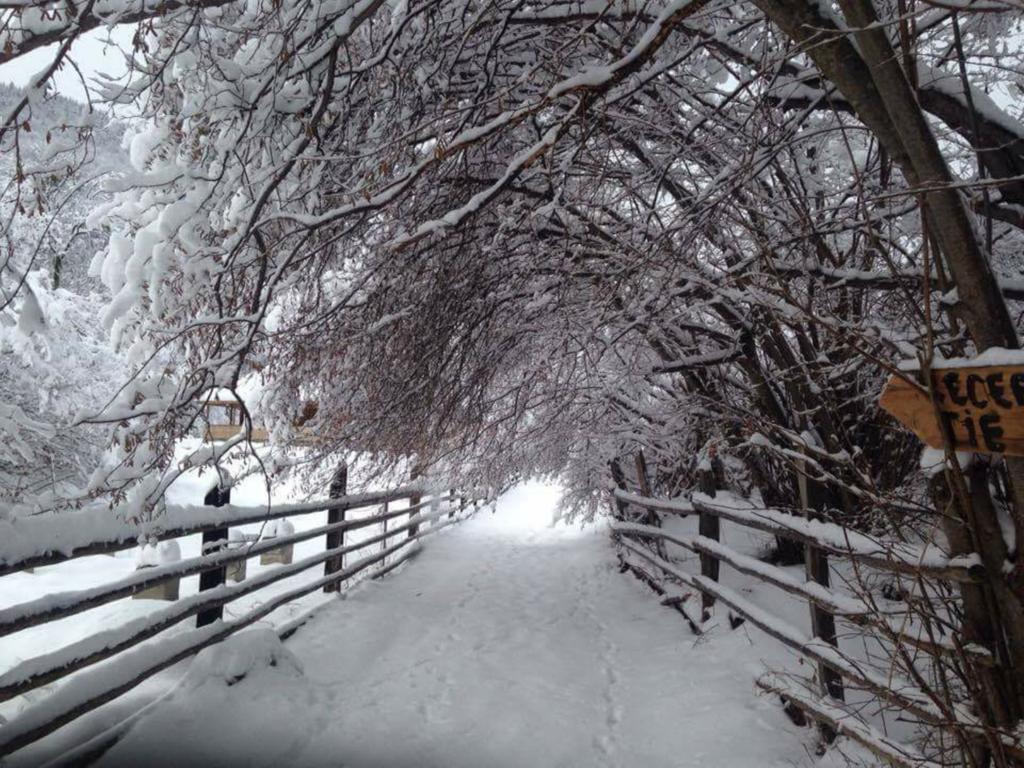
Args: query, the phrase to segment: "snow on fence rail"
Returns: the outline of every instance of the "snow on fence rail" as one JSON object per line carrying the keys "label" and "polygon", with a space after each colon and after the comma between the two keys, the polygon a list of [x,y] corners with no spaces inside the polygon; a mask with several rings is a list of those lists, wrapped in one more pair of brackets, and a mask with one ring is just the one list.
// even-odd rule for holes
{"label": "snow on fence rail", "polygon": [[108,554],[135,547],[141,537],[165,540],[242,525],[325,511],[342,512],[414,497],[423,492],[411,487],[388,491],[348,495],[340,498],[268,507],[234,506],[168,506],[158,520],[135,523],[115,517],[106,507],[98,506],[74,513],[48,514],[0,521],[0,576],[30,568],[54,564],[66,560],[89,555]]}
{"label": "snow on fence rail", "polygon": [[[332,499],[264,508],[229,506],[173,507],[159,525],[135,526],[90,512],[56,518],[37,517],[4,523],[0,535],[0,575],[45,564],[52,565],[80,556],[114,552],[137,545],[140,534],[162,540],[203,533],[204,555],[181,561],[142,569],[123,579],[93,588],[48,595],[0,610],[0,636],[55,621],[190,575],[200,574],[200,591],[148,615],[24,661],[0,675],[0,703],[75,674],[53,692],[30,703],[14,718],[0,727],[0,756],[12,753],[137,686],[155,674],[250,625],[284,605],[316,590],[335,591],[345,581],[379,564],[375,577],[392,570],[415,553],[414,543],[472,514],[479,502],[451,491],[424,499],[422,490],[412,487],[376,493],[344,495],[344,477],[332,487]],[[253,543],[239,549],[227,549],[229,527],[328,511],[328,525]],[[226,584],[226,567],[324,535],[327,545],[322,552],[276,567],[235,585]],[[223,621],[223,605],[323,564],[324,576],[269,598],[240,617]],[[346,546],[345,533],[377,525],[382,532]],[[196,629],[182,631],[147,642],[192,616],[197,616]],[[345,511],[381,507],[370,516],[345,521]],[[345,555],[365,553],[358,561],[344,565]],[[388,522],[405,515],[404,524],[389,529]],[[408,506],[388,510],[391,502],[408,500]],[[299,624],[292,621],[286,635]]]}
{"label": "snow on fence rail", "polygon": [[[922,579],[973,582],[981,577],[981,564],[976,556],[949,557],[934,549],[878,540],[839,525],[764,508],[724,491],[716,491],[710,470],[702,480],[703,493],[693,493],[690,499],[661,500],[619,490],[613,495],[619,513],[611,528],[624,566],[667,598],[663,601],[683,612],[695,632],[701,632],[716,601],[776,640],[816,664],[818,672],[819,691],[777,675],[767,676],[757,683],[762,688],[776,693],[818,722],[827,740],[842,732],[881,759],[900,768],[918,768],[935,765],[912,746],[902,744],[853,714],[844,701],[844,680],[880,701],[903,710],[931,728],[955,731],[969,740],[983,741],[994,736],[966,706],[949,711],[911,679],[901,677],[894,669],[876,670],[843,652],[838,646],[835,623],[837,617],[872,632],[881,639],[913,646],[934,654],[967,654],[976,663],[994,663],[989,651],[981,646],[964,646],[947,639],[917,637],[894,616],[887,615],[858,597],[837,591],[829,585],[827,555],[842,558],[857,565]],[[736,551],[720,541],[719,520],[804,544],[807,579],[800,580],[784,569]],[[812,612],[809,634],[719,582],[720,564],[807,602]],[[650,522],[650,510],[680,515],[699,514],[699,535],[671,533]],[[701,556],[701,574],[690,574],[668,559],[663,545],[666,541]],[[685,596],[671,594],[673,582],[701,594],[703,610],[698,613],[686,607]],[[1017,740],[998,734],[1003,749],[1017,760],[1024,758],[1024,749]],[[627,520],[629,504],[645,510],[645,523]],[[650,566],[661,578],[651,575]]]}

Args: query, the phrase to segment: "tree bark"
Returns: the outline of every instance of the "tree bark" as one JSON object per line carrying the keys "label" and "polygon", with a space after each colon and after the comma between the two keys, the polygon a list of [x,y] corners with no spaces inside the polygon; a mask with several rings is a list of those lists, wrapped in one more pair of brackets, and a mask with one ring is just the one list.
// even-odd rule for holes
{"label": "tree bark", "polygon": [[[958,317],[963,319],[979,352],[992,347],[1019,348],[1018,336],[986,254],[981,247],[964,200],[953,186],[954,180],[910,82],[870,0],[838,0],[848,24],[855,29],[851,39],[813,5],[797,0],[754,0],[760,9],[804,50],[830,82],[834,84],[886,150],[911,187],[921,191],[924,217],[959,294]],[[1003,575],[1001,554],[1008,556],[988,490],[986,469],[981,477],[972,477],[972,491],[962,518],[973,547],[985,561],[989,586],[998,609],[999,634],[1004,634],[1009,655],[1006,675],[1012,678],[1004,705],[1015,721],[1021,710],[1020,690],[1024,690],[1024,612],[1019,584],[1015,589]],[[1024,458],[1006,458],[1011,487],[1012,513],[1018,541],[1024,541]]]}

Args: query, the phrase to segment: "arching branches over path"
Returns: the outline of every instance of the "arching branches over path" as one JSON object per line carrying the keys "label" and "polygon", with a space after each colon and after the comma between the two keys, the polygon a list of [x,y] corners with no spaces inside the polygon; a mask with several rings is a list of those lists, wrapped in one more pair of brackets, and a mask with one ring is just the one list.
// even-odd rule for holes
{"label": "arching branches over path", "polygon": [[[598,420],[620,411],[624,389],[722,400],[714,408],[747,409],[746,395],[730,401],[730,386],[751,394],[771,425],[799,430],[790,413],[818,384],[779,388],[773,367],[790,371],[828,338],[871,363],[920,337],[897,330],[904,316],[923,319],[907,288],[870,290],[891,275],[921,274],[915,202],[927,201],[937,287],[960,292],[951,333],[961,319],[981,346],[1016,343],[984,237],[976,236],[973,216],[985,212],[999,249],[1016,241],[1014,209],[1024,148],[1019,124],[982,92],[1002,89],[1014,66],[988,67],[981,39],[1014,27],[1009,6],[976,17],[928,7],[887,37],[861,32],[856,48],[844,29],[865,22],[866,6],[851,3],[834,19],[809,6],[766,0],[755,7],[713,1],[631,5],[314,2],[114,7],[13,5],[6,10],[4,55],[12,59],[47,41],[67,43],[98,24],[143,22],[131,86],[107,95],[139,104],[150,126],[136,139],[135,169],[122,178],[120,200],[97,217],[113,229],[102,275],[115,297],[105,321],[139,367],[139,375],[97,419],[119,424],[124,454],[97,476],[97,487],[126,488],[163,461],[172,439],[197,420],[197,397],[211,386],[235,387],[245,371],[258,370],[268,383],[256,409],[286,432],[302,399],[323,398],[319,419],[342,444],[353,432],[372,434],[381,447],[438,444],[443,455],[508,428],[506,442],[541,401],[576,419],[582,407]],[[864,290],[792,295],[845,270],[859,274]],[[871,313],[865,301],[887,306],[873,340],[852,341]],[[185,350],[189,365],[171,375],[163,361],[172,350]],[[918,103],[946,123],[936,142]],[[11,115],[3,139],[16,139],[22,116]],[[949,38],[953,24],[963,28],[959,53]],[[978,181],[971,200],[954,187]],[[812,324],[794,338],[794,317]],[[872,55],[893,62],[883,75]],[[713,385],[725,363],[735,372]]]}
{"label": "arching branches over path", "polygon": [[[695,485],[699,460],[724,455],[730,484],[776,508],[797,507],[796,465],[810,473],[823,512],[890,535],[931,537],[940,520],[947,540],[978,551],[991,575],[983,590],[998,605],[999,625],[971,626],[967,637],[990,646],[1006,669],[1024,670],[1024,593],[1016,551],[998,532],[1005,516],[1024,542],[1024,468],[1014,460],[973,466],[969,484],[951,455],[946,493],[927,492],[917,473],[920,448],[874,404],[884,379],[901,359],[971,355],[990,347],[1017,347],[1024,190],[1019,6],[1008,1],[950,7],[897,0],[841,0],[837,7],[794,0],[676,0],[636,3],[295,0],[119,7],[93,4],[3,6],[6,58],[56,41],[58,63],[72,52],[75,38],[100,23],[139,24],[129,84],[102,86],[96,94],[137,110],[131,166],[112,183],[116,198],[92,217],[110,238],[94,269],[113,297],[103,319],[136,373],[90,421],[112,425],[115,443],[93,478],[93,492],[110,494],[132,514],[148,514],[181,468],[169,466],[173,443],[201,420],[201,398],[213,387],[241,393],[247,422],[266,422],[277,442],[285,442],[311,399],[319,405],[307,426],[325,437],[317,453],[372,449],[384,463],[412,454],[420,470],[439,467],[497,488],[526,473],[563,472],[574,508],[592,515],[614,467],[643,448],[658,493],[674,495]],[[1013,673],[964,694],[1001,729],[1012,729],[1024,710],[1024,678]],[[0,142],[16,150],[38,90],[5,119]]]}

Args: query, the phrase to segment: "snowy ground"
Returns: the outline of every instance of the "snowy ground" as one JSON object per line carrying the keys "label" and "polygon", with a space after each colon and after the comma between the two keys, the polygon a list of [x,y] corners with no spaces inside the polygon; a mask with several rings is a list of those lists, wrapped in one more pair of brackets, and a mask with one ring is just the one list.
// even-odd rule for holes
{"label": "snowy ground", "polygon": [[646,588],[618,573],[604,526],[549,527],[555,499],[553,490],[534,486],[514,490],[496,508],[430,540],[419,557],[383,581],[365,583],[327,607],[281,647],[273,632],[256,629],[196,658],[174,691],[138,716],[125,738],[106,754],[101,765],[347,766],[351,768],[499,766],[808,766],[812,732],[791,725],[775,700],[756,694],[753,679],[763,670],[762,649],[745,630],[718,632],[697,643],[677,614],[661,606]]}
{"label": "snowy ground", "polygon": [[[21,661],[70,645],[86,637],[167,607],[166,601],[125,598],[59,621],[53,622],[11,635],[0,640],[0,672],[11,668]],[[51,593],[84,589],[112,582],[134,572],[138,549],[128,549],[112,555],[83,557],[52,566],[38,568],[33,572],[15,573],[0,579],[0,608],[14,605]],[[155,676],[128,694],[8,758],[11,766],[37,766],[119,721],[167,692],[181,677],[187,662]],[[225,618],[241,615],[267,599],[323,575],[319,568],[280,581],[225,606]],[[283,624],[332,598],[317,591],[270,614],[260,625],[267,628]],[[201,504],[211,476],[186,476],[170,490],[169,501],[175,504]],[[259,507],[269,503],[262,477],[252,475],[232,489],[232,504]],[[0,721],[13,718],[25,707],[44,698],[75,675],[0,704]],[[326,496],[326,489],[319,493],[306,493],[293,482],[281,482],[274,487],[269,501],[276,504]],[[327,524],[327,513],[315,513],[290,518],[298,532]],[[324,536],[296,544],[293,556],[297,559],[324,551]],[[200,555],[201,535],[179,538],[182,557],[188,558]],[[247,560],[247,577],[281,566],[260,564],[259,556]],[[183,597],[198,592],[198,575],[182,579],[179,594]],[[380,532],[376,526],[347,534],[346,543],[352,543]],[[168,631],[172,633],[193,628],[194,620],[188,620]],[[260,534],[261,524],[238,527],[243,533]],[[373,508],[349,513],[352,518],[374,513]],[[407,502],[396,502],[392,508],[399,509]],[[400,516],[393,525],[398,526],[406,520]],[[117,663],[116,657],[104,663]]]}

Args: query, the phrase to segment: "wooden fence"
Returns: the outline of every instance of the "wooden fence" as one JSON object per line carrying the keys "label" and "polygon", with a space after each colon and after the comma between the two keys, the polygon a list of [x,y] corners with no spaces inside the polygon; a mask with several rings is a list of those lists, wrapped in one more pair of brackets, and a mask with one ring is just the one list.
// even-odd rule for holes
{"label": "wooden fence", "polygon": [[[818,671],[811,686],[784,674],[770,673],[758,681],[759,688],[780,695],[788,705],[817,721],[827,741],[840,732],[865,747],[882,761],[903,768],[939,765],[915,747],[898,741],[859,717],[844,701],[847,688],[854,688],[877,703],[905,713],[927,728],[946,730],[962,742],[999,742],[998,746],[1017,761],[1024,757],[1024,748],[1009,734],[992,732],[965,706],[951,710],[922,687],[920,677],[904,676],[896,668],[880,669],[844,653],[837,642],[836,620],[844,621],[888,643],[921,649],[929,654],[966,654],[977,664],[992,664],[991,654],[980,645],[963,645],[950,636],[923,637],[906,629],[898,611],[889,616],[870,600],[837,589],[829,583],[829,557],[846,561],[855,571],[866,568],[932,582],[974,582],[980,578],[980,564],[975,556],[950,558],[932,548],[877,540],[857,531],[817,519],[807,509],[804,516],[762,507],[715,487],[714,478],[703,475],[700,491],[685,499],[662,500],[618,490],[614,496],[617,513],[611,532],[619,545],[622,565],[665,597],[664,602],[683,613],[696,633],[704,630],[716,603],[727,607],[732,628],[746,621],[813,664]],[[806,568],[802,580],[783,568],[739,552],[721,542],[721,522],[803,544]],[[778,616],[739,591],[720,582],[720,568],[724,566],[807,603],[810,612],[807,632]],[[661,528],[662,517],[698,515],[698,534],[672,533]],[[666,554],[666,542],[700,556],[700,573],[689,573]],[[681,587],[701,596],[701,610],[691,607]]]}
{"label": "wooden fence", "polygon": [[[409,545],[474,513],[478,502],[452,492],[425,497],[422,490],[411,488],[345,496],[343,476],[327,500],[265,508],[217,505],[221,497],[213,492],[206,500],[211,506],[169,508],[158,531],[116,520],[105,510],[49,517],[31,517],[0,523],[0,576],[44,565],[54,565],[83,556],[116,552],[136,546],[140,532],[152,539],[163,540],[198,534],[204,535],[201,556],[141,569],[117,581],[92,588],[47,595],[0,610],[0,637],[53,622],[190,575],[200,574],[200,592],[172,602],[150,614],[22,662],[0,675],[0,703],[78,673],[53,691],[28,704],[18,715],[0,727],[0,757],[22,748],[131,689],[157,673],[248,626],[290,602],[317,590],[334,591],[344,582],[376,566],[375,577],[394,569],[416,551]],[[235,585],[226,584],[227,567],[316,537],[326,537],[325,551],[264,571]],[[328,524],[230,549],[229,528],[327,511]],[[223,620],[224,605],[275,583],[323,565],[322,576],[271,596],[242,615]],[[379,532],[355,543],[345,544],[346,533],[374,526]],[[282,638],[292,634],[308,615],[277,629]],[[197,623],[194,629],[166,632],[194,615]],[[347,513],[377,508],[372,515],[346,520]],[[347,562],[346,556],[361,554],[360,558]],[[397,502],[408,502],[400,508],[391,507]]]}

